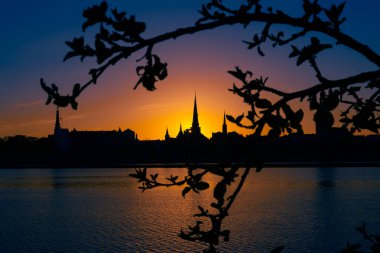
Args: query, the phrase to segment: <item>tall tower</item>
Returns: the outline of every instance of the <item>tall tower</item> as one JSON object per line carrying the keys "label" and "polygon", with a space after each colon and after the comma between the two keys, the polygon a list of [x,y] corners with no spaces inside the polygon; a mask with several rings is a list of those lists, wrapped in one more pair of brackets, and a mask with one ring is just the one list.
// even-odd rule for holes
{"label": "tall tower", "polygon": [[223,135],[227,135],[228,134],[226,122],[226,116],[224,111],[224,116],[222,130]]}
{"label": "tall tower", "polygon": [[56,112],[56,116],[55,127],[54,132],[56,135],[57,131],[59,131],[61,129],[60,122],[60,116],[58,106]]}
{"label": "tall tower", "polygon": [[54,132],[54,140],[56,147],[59,151],[66,151],[70,149],[70,141],[69,130],[67,129],[62,128],[61,129],[59,108],[57,106],[56,115],[55,125]]}
{"label": "tall tower", "polygon": [[177,138],[181,138],[183,135],[182,125],[180,122],[180,128],[178,134],[177,133]]}
{"label": "tall tower", "polygon": [[201,133],[201,129],[199,125],[197,109],[197,105],[196,96],[195,94],[194,106],[193,113],[193,119],[192,123],[191,132],[193,134],[197,134],[197,135]]}
{"label": "tall tower", "polygon": [[167,127],[165,137],[165,140],[169,140],[170,138],[169,132]]}

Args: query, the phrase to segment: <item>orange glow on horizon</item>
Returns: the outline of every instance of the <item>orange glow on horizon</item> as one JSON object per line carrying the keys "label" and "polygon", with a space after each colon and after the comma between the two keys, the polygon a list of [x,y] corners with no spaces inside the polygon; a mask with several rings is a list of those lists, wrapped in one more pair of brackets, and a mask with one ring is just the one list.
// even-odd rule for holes
{"label": "orange glow on horizon", "polygon": [[[61,108],[62,127],[70,129],[85,130],[116,130],[120,127],[123,131],[128,128],[136,132],[140,140],[149,140],[164,139],[167,127],[171,136],[176,137],[181,123],[183,130],[190,128],[192,120],[194,96],[195,91],[197,95],[198,112],[201,131],[206,137],[211,138],[213,132],[222,131],[223,113],[235,116],[246,113],[249,107],[243,103],[242,99],[228,91],[234,82],[239,82],[226,72],[233,69],[235,65],[240,65],[243,70],[252,70],[255,76],[269,76],[269,83],[284,90],[295,90],[290,84],[297,85],[310,83],[300,75],[296,79],[289,75],[289,64],[278,66],[282,63],[269,57],[257,60],[252,53],[241,47],[240,40],[233,44],[227,41],[217,41],[213,47],[205,47],[210,41],[210,37],[195,36],[185,40],[179,40],[159,47],[161,59],[168,63],[169,76],[163,81],[157,83],[157,90],[150,92],[141,87],[132,90],[138,79],[134,68],[141,63],[135,63],[132,59],[114,66],[105,72],[98,80],[98,84],[90,87],[78,98],[79,106],[77,111],[67,108]],[[53,105],[45,106],[46,96],[36,84],[32,91],[37,94],[38,99],[33,99],[31,104],[26,100],[15,106],[4,120],[13,123],[0,126],[0,135],[4,136],[18,134],[42,137],[53,133],[54,125],[55,109]],[[56,81],[63,93],[71,93],[71,83],[87,81],[88,65],[65,64],[65,68],[58,66],[54,75],[45,77],[47,82],[52,82]],[[235,131],[245,136],[253,132],[239,127],[227,121],[228,132]],[[305,121],[305,132],[313,132],[311,115]],[[20,84],[29,81],[20,79]],[[41,99],[41,103],[33,102]],[[192,43],[190,48],[188,40]],[[28,109],[24,106],[29,104]]]}

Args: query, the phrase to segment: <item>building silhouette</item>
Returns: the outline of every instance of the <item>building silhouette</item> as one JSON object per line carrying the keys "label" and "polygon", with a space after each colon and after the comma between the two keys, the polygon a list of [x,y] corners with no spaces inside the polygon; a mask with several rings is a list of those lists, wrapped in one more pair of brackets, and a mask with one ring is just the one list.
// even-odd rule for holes
{"label": "building silhouette", "polygon": [[56,111],[56,117],[54,131],[53,139],[57,149],[63,151],[83,149],[83,150],[106,149],[111,149],[119,147],[127,143],[133,142],[137,140],[137,134],[133,130],[129,129],[122,131],[120,127],[117,131],[113,130],[87,131],[79,131],[74,128],[72,131],[61,127],[59,107]]}
{"label": "building silhouette", "polygon": [[379,163],[380,135],[366,136],[352,136],[348,134],[339,134],[342,130],[332,127],[326,132],[317,130],[317,134],[292,134],[275,138],[268,136],[262,136],[258,137],[253,135],[243,136],[234,131],[228,131],[226,112],[222,114],[219,131],[213,134],[209,140],[202,134],[199,120],[197,100],[195,95],[191,126],[183,132],[182,122],[179,126],[179,130],[177,136],[170,137],[169,131],[166,127],[165,140],[147,140],[139,141],[135,132],[130,129],[105,131],[79,131],[74,128],[72,131],[62,127],[59,108],[55,112],[54,134],[39,141],[22,137],[9,138],[0,143],[0,152],[1,162],[7,166],[17,164],[29,165],[34,164],[47,166],[74,167],[103,166],[121,166],[135,164],[172,163],[236,163],[253,164],[259,162],[287,163],[296,162],[307,162],[330,164],[342,162],[360,162],[364,164]]}
{"label": "building silhouette", "polygon": [[200,135],[201,133],[201,129],[199,125],[198,115],[197,104],[196,96],[195,94],[194,102],[193,117],[191,130],[191,134],[194,135]]}
{"label": "building silhouette", "polygon": [[167,126],[165,137],[166,142],[167,141],[171,139],[169,133],[168,128]]}
{"label": "building silhouette", "polygon": [[201,133],[201,128],[199,123],[198,114],[197,101],[196,96],[195,94],[194,101],[193,112],[192,119],[192,123],[190,128],[185,130],[184,132],[182,129],[182,125],[180,122],[180,126],[179,131],[176,137],[177,138],[174,138],[170,137],[168,129],[166,129],[165,140],[167,141],[172,140],[170,141],[177,140],[187,141],[202,140],[208,140],[208,138]]}
{"label": "building silhouette", "polygon": [[60,115],[60,114],[58,106],[56,110],[56,115],[54,131],[54,135],[53,137],[55,145],[56,146],[58,150],[65,151],[69,149],[70,145],[69,130],[64,128],[61,128]]}
{"label": "building silhouette", "polygon": [[57,131],[59,131],[61,129],[60,124],[60,117],[59,110],[57,107],[56,113],[56,117],[55,126],[54,132],[56,135]]}
{"label": "building silhouette", "polygon": [[228,134],[226,120],[226,116],[224,111],[223,125],[222,128],[222,133],[223,135],[227,135]]}
{"label": "building silhouette", "polygon": [[180,128],[176,138],[178,139],[183,138],[184,133],[183,133],[182,129],[182,125],[180,122]]}

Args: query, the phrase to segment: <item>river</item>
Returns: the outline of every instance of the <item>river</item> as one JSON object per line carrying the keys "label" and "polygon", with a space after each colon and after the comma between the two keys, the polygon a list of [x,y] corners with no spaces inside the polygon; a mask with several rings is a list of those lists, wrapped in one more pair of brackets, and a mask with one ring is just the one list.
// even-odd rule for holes
{"label": "river", "polygon": [[[178,237],[179,232],[195,222],[193,214],[197,213],[198,204],[211,210],[212,192],[209,188],[201,194],[191,192],[182,198],[180,188],[158,188],[141,193],[135,179],[128,176],[134,169],[0,169],[0,252],[201,252],[205,247],[196,243],[185,241]],[[219,245],[220,252],[268,252],[277,245],[285,245],[285,252],[339,252],[345,247],[347,240],[352,243],[363,242],[362,237],[354,228],[366,221],[370,232],[380,234],[380,168],[266,168],[258,174],[252,170],[242,190],[238,196],[223,226],[231,231],[230,242]],[[184,176],[187,170],[162,168],[153,170],[159,172],[161,178],[168,177],[170,174]],[[218,177],[208,177],[211,187],[217,182]]]}

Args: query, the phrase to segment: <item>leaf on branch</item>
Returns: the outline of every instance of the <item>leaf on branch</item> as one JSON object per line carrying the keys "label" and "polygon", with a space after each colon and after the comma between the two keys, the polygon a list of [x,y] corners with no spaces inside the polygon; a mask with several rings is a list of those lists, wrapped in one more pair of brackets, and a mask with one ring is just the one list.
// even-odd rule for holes
{"label": "leaf on branch", "polygon": [[89,71],[89,75],[90,75],[92,79],[94,84],[98,83],[97,82],[98,74],[98,70],[96,69],[92,69]]}
{"label": "leaf on branch", "polygon": [[227,120],[233,123],[237,122],[236,121],[234,117],[230,115],[226,115]]}
{"label": "leaf on branch", "polygon": [[330,26],[331,24],[331,23],[327,21],[323,21],[322,19],[317,16],[314,16],[313,21],[313,22],[315,25],[323,27],[324,26]]}
{"label": "leaf on branch", "polygon": [[191,188],[192,187],[185,187],[182,192],[182,195],[185,199],[185,195],[190,192]]}
{"label": "leaf on branch", "polygon": [[253,124],[255,121],[255,113],[251,111],[248,111],[248,113],[246,117],[246,118],[252,122]]}
{"label": "leaf on branch", "polygon": [[100,26],[100,30],[98,34],[97,33],[96,37],[101,40],[107,41],[111,40],[109,38],[110,34],[108,30],[103,27],[105,26],[101,25]]}
{"label": "leaf on branch", "polygon": [[65,56],[63,60],[64,61],[65,61],[70,58],[77,56],[81,55],[80,54],[76,52],[72,51],[70,52],[68,52]]}
{"label": "leaf on branch", "polygon": [[268,38],[271,38],[269,39],[275,42],[272,45],[272,47],[276,47],[278,45],[282,45],[284,44],[284,40],[282,40],[282,37],[286,36],[285,35],[283,31],[279,31],[281,32],[278,32],[276,36],[274,34],[268,35]]}
{"label": "leaf on branch", "polygon": [[245,41],[243,40],[242,42],[248,45],[247,49],[251,49],[257,46],[258,44],[247,41]]}
{"label": "leaf on branch", "polygon": [[252,90],[257,90],[261,88],[263,87],[261,86],[264,86],[262,82],[261,83],[259,79],[253,79],[255,80],[251,80],[246,86],[247,89]]}
{"label": "leaf on branch", "polygon": [[284,113],[287,120],[289,120],[294,117],[294,112],[288,104],[284,104],[282,107],[282,109]]}
{"label": "leaf on branch", "polygon": [[306,16],[315,15],[319,14],[320,13],[322,9],[319,4],[315,0],[312,4],[309,0],[304,0],[303,7],[304,11]]}
{"label": "leaf on branch", "polygon": [[152,180],[155,181],[158,177],[158,173],[154,174],[152,174],[150,175]]}
{"label": "leaf on branch", "polygon": [[246,81],[247,76],[252,77],[252,72],[249,71],[243,72],[238,65],[237,67],[236,65],[235,70],[232,70],[226,71],[230,74],[236,78],[240,80],[245,83]]}
{"label": "leaf on branch", "polygon": [[315,95],[313,95],[308,98],[309,104],[310,111],[311,110],[315,110],[319,108],[319,102],[318,104],[317,99]]}
{"label": "leaf on branch", "polygon": [[176,182],[178,178],[178,176],[174,176],[172,175],[168,178],[166,178],[167,180],[173,182],[171,183],[176,183]]}
{"label": "leaf on branch", "polygon": [[73,88],[72,97],[78,97],[80,93],[80,84],[78,83],[76,83]]}
{"label": "leaf on branch", "polygon": [[305,47],[299,52],[298,52],[296,47],[292,46],[293,50],[289,57],[293,57],[298,56],[297,63],[297,67],[306,61],[309,61],[314,60],[317,54],[326,49],[331,48],[332,48],[332,44],[321,44],[318,38],[312,36],[311,40],[311,44]]}
{"label": "leaf on branch", "polygon": [[346,18],[340,18],[341,15],[344,9],[346,2],[344,2],[337,6],[334,3],[329,10],[324,8],[323,10],[330,21],[334,29],[339,29],[339,26],[346,21]]}
{"label": "leaf on branch", "polygon": [[209,188],[209,184],[206,182],[198,182],[195,186],[196,189],[199,190],[205,190]]}
{"label": "leaf on branch", "polygon": [[265,99],[259,99],[255,101],[255,106],[258,108],[263,109],[267,109],[271,107],[272,105],[272,104],[269,100]]}
{"label": "leaf on branch", "polygon": [[82,62],[84,58],[88,56],[94,56],[95,54],[95,50],[91,48],[91,47],[87,45],[85,47],[84,42],[84,38],[82,37],[79,38],[75,38],[71,41],[66,41],[65,44],[73,50],[69,52],[65,55],[63,62],[70,58],[77,56],[81,56],[81,60]]}
{"label": "leaf on branch", "polygon": [[200,25],[201,23],[210,19],[213,19],[213,17],[211,13],[209,11],[207,7],[203,4],[202,3],[202,7],[200,11],[199,9],[198,11],[202,16],[203,17],[198,20],[197,19],[196,25]]}
{"label": "leaf on branch", "polygon": [[52,100],[55,93],[52,88],[48,87],[42,78],[41,77],[40,82],[41,88],[48,94],[48,98],[46,102],[46,105],[50,104]]}
{"label": "leaf on branch", "polygon": [[226,184],[222,181],[220,182],[215,186],[213,195],[215,199],[216,199],[220,202],[222,202],[224,200],[224,196],[226,192],[227,188],[226,189]]}
{"label": "leaf on branch", "polygon": [[257,50],[260,56],[264,57],[265,55],[260,46],[259,47],[258,45]]}
{"label": "leaf on branch", "polygon": [[340,100],[339,99],[339,91],[337,90],[335,91],[330,91],[323,103],[325,108],[330,111],[336,109],[339,104]]}
{"label": "leaf on branch", "polygon": [[108,48],[106,46],[100,39],[96,39],[95,42],[95,53],[97,60],[98,64],[100,64],[102,63],[108,58],[112,55],[111,50]]}
{"label": "leaf on branch", "polygon": [[304,116],[304,113],[302,109],[300,109],[295,113],[294,117],[294,121],[297,123],[301,123],[302,120]]}
{"label": "leaf on branch", "polygon": [[134,89],[135,89],[139,86],[140,82],[147,90],[152,91],[156,89],[155,84],[158,80],[163,80],[167,77],[168,73],[167,70],[167,65],[166,63],[162,63],[160,59],[157,55],[150,55],[146,54],[147,61],[147,65],[143,66],[137,66],[136,71],[137,75],[141,76],[139,80],[135,86]]}
{"label": "leaf on branch", "polygon": [[70,101],[70,97],[68,96],[56,96],[53,103],[59,107],[67,107],[69,105]]}
{"label": "leaf on branch", "polygon": [[111,9],[111,11],[116,21],[120,22],[124,20],[126,18],[126,14],[128,14],[124,11],[119,12],[116,8],[112,8],[114,9]]}
{"label": "leaf on branch", "polygon": [[292,58],[300,55],[301,52],[296,46],[292,45],[291,44],[292,50],[293,50],[289,56],[289,58]]}
{"label": "leaf on branch", "polygon": [[233,88],[228,90],[232,92],[234,92],[232,93],[239,95],[237,96],[243,97],[245,96],[243,92],[242,91],[241,92],[242,88],[238,88],[234,82],[233,84]]}
{"label": "leaf on branch", "polygon": [[270,114],[265,116],[265,121],[271,128],[279,128],[284,126],[284,120],[281,116],[277,115]]}
{"label": "leaf on branch", "polygon": [[144,32],[146,28],[146,24],[143,22],[136,21],[135,15],[131,15],[128,20],[126,17],[124,21],[123,19],[119,24],[115,23],[113,25],[115,29],[123,33],[124,36],[128,36],[132,43],[133,42],[138,42],[140,39],[140,34]]}
{"label": "leaf on branch", "polygon": [[244,113],[240,115],[236,118],[235,122],[239,124],[242,120],[244,117]]}
{"label": "leaf on branch", "polygon": [[[59,107],[66,107],[70,104],[76,111],[78,104],[75,100],[76,96],[70,96],[68,95],[64,96],[60,95],[58,91],[58,87],[53,83],[52,85],[51,83],[51,87],[47,86],[43,79],[41,77],[40,82],[41,88],[48,94],[48,98],[46,102],[47,105],[51,103],[53,100],[53,104],[57,105]],[[75,87],[76,86],[74,86],[73,91]],[[75,84],[78,85],[80,84]]]}
{"label": "leaf on branch", "polygon": [[135,170],[136,174],[129,174],[130,177],[133,177],[139,179],[138,183],[139,182],[141,182],[146,180],[147,178],[146,179],[147,169],[145,168],[143,169],[137,169]]}
{"label": "leaf on branch", "polygon": [[104,1],[99,5],[95,5],[84,10],[83,13],[83,17],[87,20],[83,23],[82,28],[84,32],[89,26],[92,26],[98,23],[105,22],[107,19],[106,13],[108,8],[106,1]]}
{"label": "leaf on branch", "polygon": [[373,108],[367,104],[367,105],[362,108],[357,114],[352,117],[352,121],[355,128],[360,130],[361,129],[366,129],[371,131],[377,134],[380,126],[377,124],[375,115],[373,111]]}
{"label": "leaf on branch", "polygon": [[79,55],[84,51],[84,38],[82,37],[78,38],[74,38],[73,41],[66,41],[65,44],[73,50],[72,52],[68,52],[64,58],[64,61],[68,59],[69,58]]}

